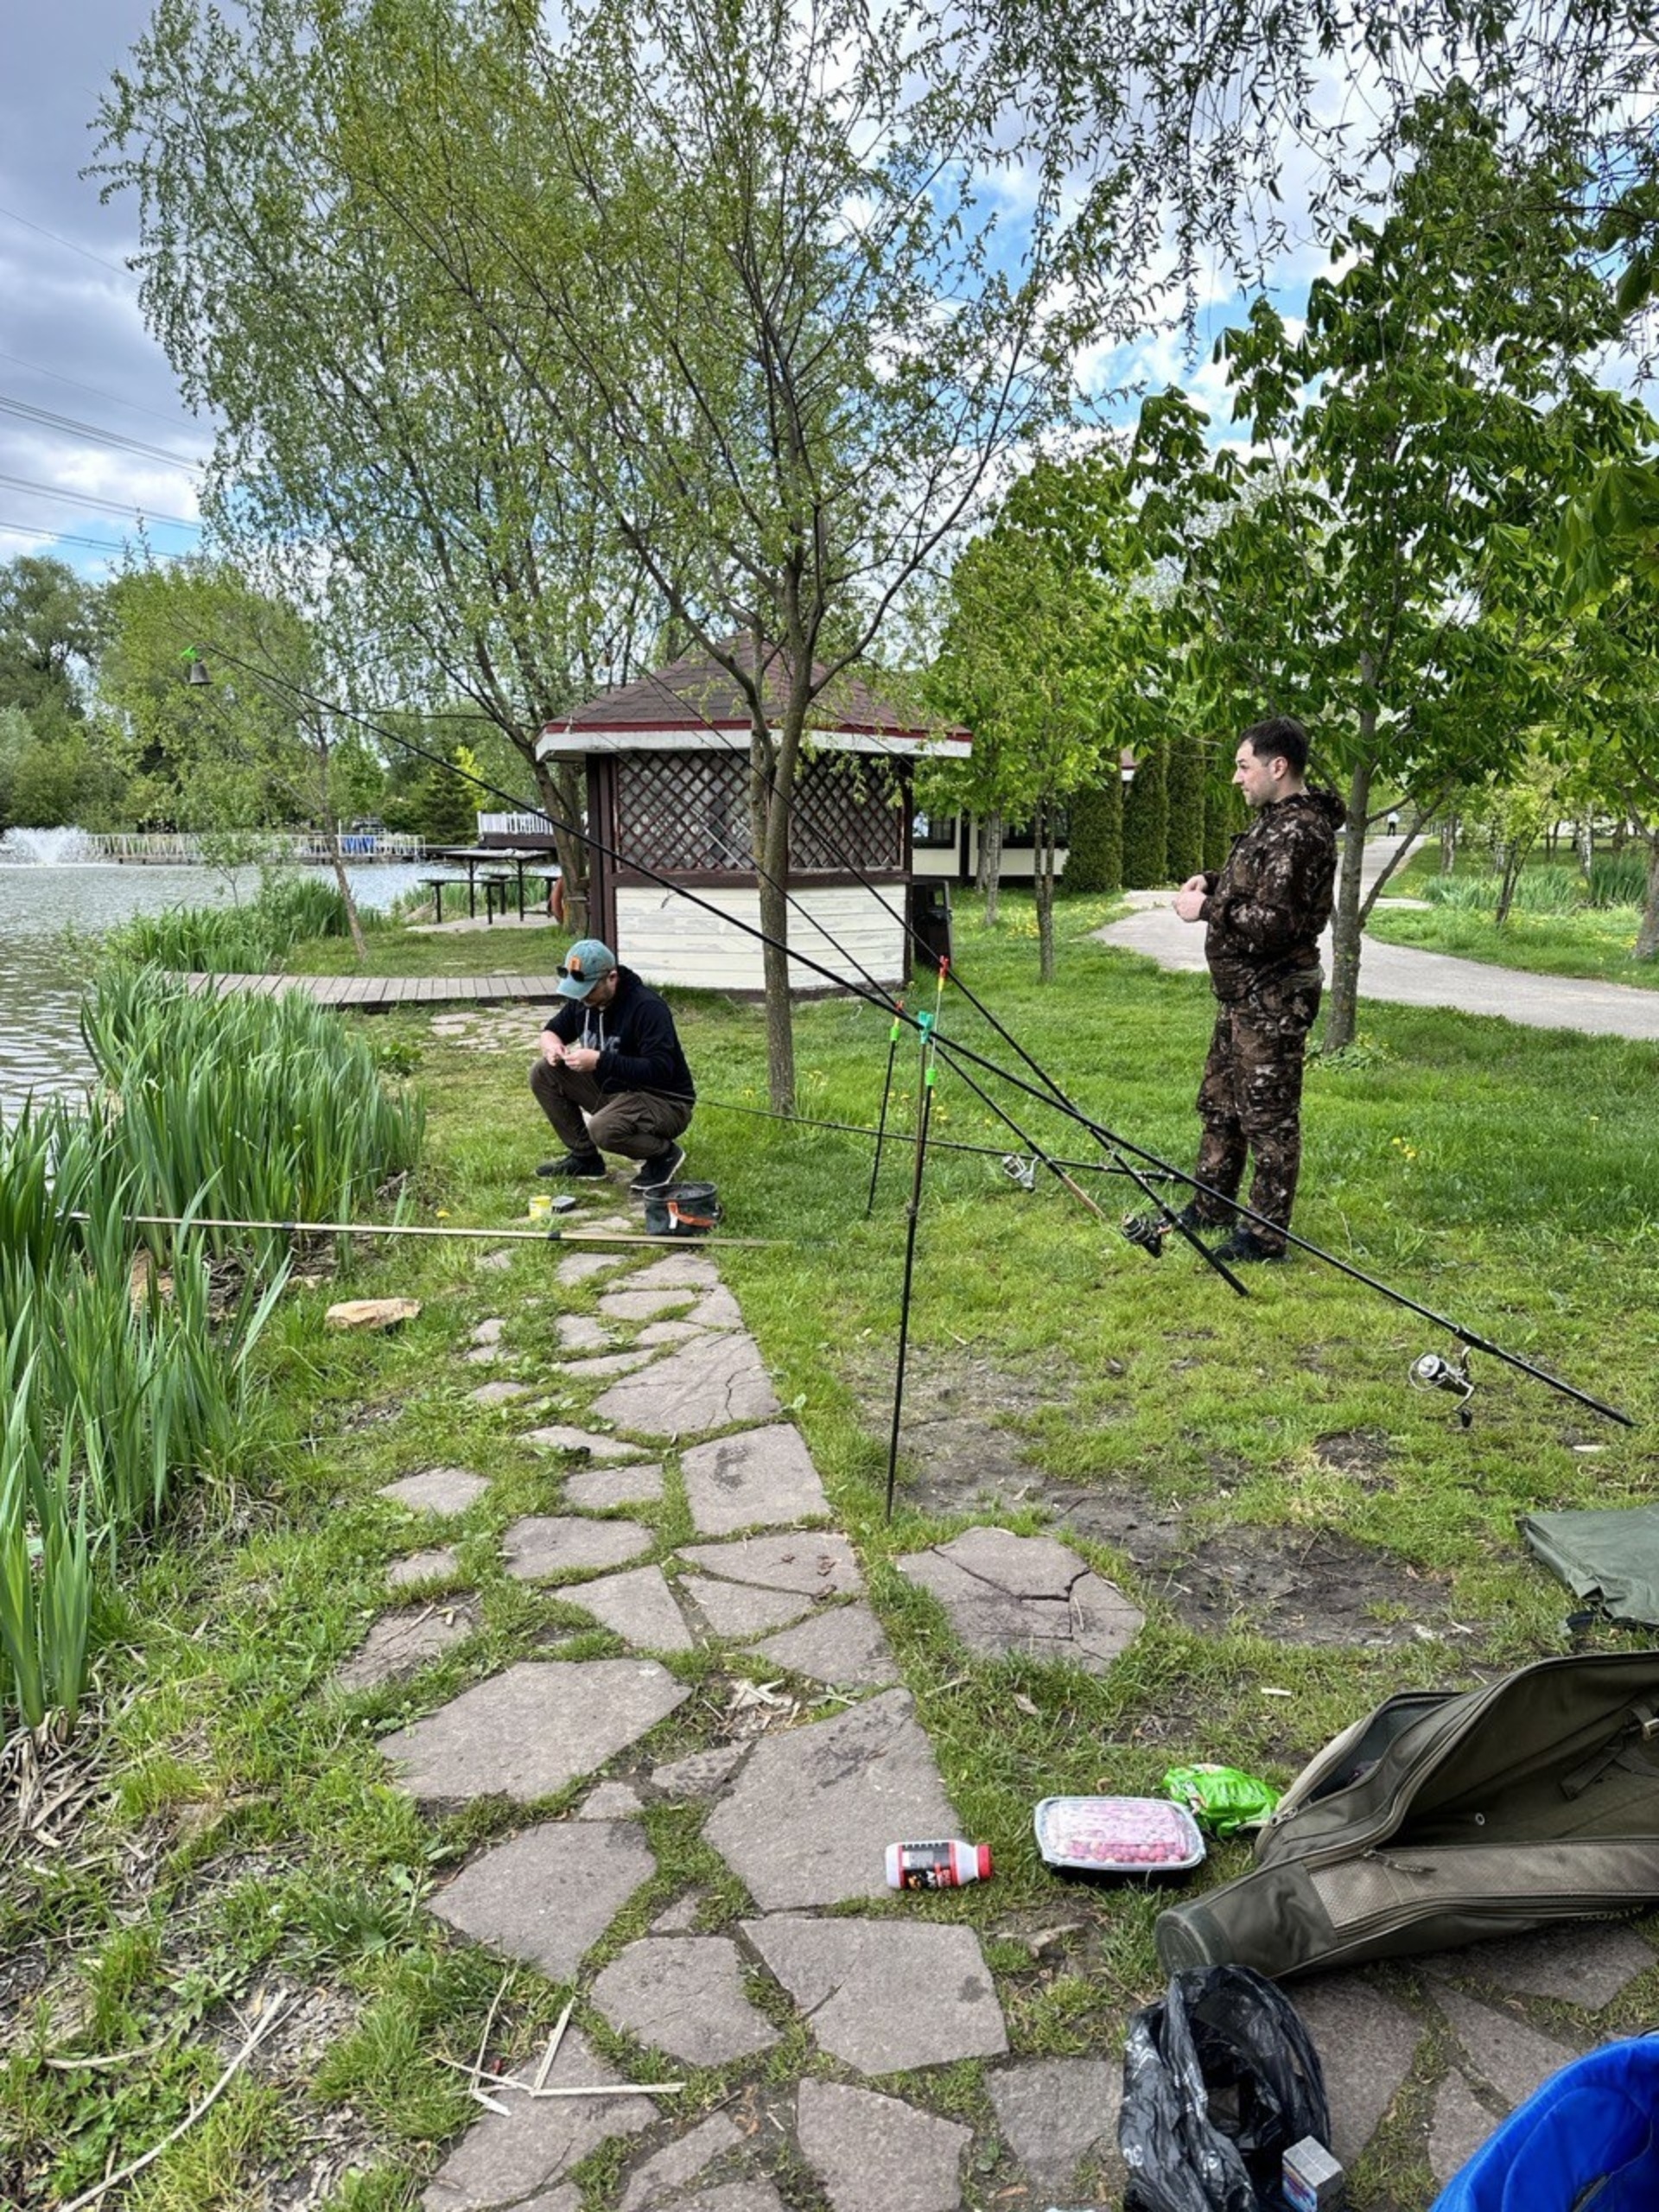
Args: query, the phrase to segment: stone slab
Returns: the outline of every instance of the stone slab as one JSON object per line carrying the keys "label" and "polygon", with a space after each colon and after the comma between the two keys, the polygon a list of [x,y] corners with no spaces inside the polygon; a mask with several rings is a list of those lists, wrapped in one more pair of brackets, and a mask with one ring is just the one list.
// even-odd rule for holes
{"label": "stone slab", "polygon": [[594,1351],[608,1348],[613,1341],[613,1334],[600,1320],[590,1315],[563,1313],[556,1318],[556,1327],[560,1349],[566,1352]]}
{"label": "stone slab", "polygon": [[505,1326],[504,1318],[492,1317],[479,1322],[471,1333],[471,1340],[474,1344],[482,1347],[493,1346],[499,1342]]}
{"label": "stone slab", "polygon": [[707,1576],[690,1575],[681,1580],[681,1592],[695,1605],[713,1635],[721,1639],[746,1638],[798,1619],[814,1605],[810,1599],[782,1592],[721,1582]]}
{"label": "stone slab", "polygon": [[623,1428],[664,1438],[702,1434],[743,1422],[773,1421],[782,1410],[757,1346],[747,1333],[708,1338],[674,1351],[639,1375],[615,1383],[595,1402],[595,1414]]}
{"label": "stone slab", "polygon": [[629,1323],[651,1321],[690,1305],[695,1294],[690,1289],[665,1287],[654,1289],[640,1289],[633,1279],[626,1286],[606,1294],[600,1298],[600,1311],[610,1319]]}
{"label": "stone slab", "polygon": [[432,1605],[404,1609],[375,1620],[359,1648],[343,1662],[334,1676],[334,1688],[344,1692],[359,1691],[387,1681],[409,1678],[445,1650],[473,1633],[476,1626],[476,1608],[470,1605]]}
{"label": "stone slab", "polygon": [[610,1780],[600,1783],[575,1809],[575,1817],[580,1821],[604,1821],[637,1818],[644,1810],[643,1802],[632,1786],[621,1781]]}
{"label": "stone slab", "polygon": [[[505,2206],[529,2212],[532,2202],[548,2212],[558,2212],[576,2193],[555,2190],[564,2176],[608,2138],[637,2134],[663,2116],[651,2098],[636,2095],[612,2099],[588,2097],[536,2101],[515,2094],[504,2116],[486,2113],[463,2136],[421,2196],[423,2212],[494,2212]],[[594,2054],[579,2030],[572,2026],[563,2038],[548,2086],[598,2086],[617,2078]],[[543,2199],[535,2192],[556,2192]]]}
{"label": "stone slab", "polygon": [[701,2174],[713,2160],[738,2147],[743,2139],[735,2126],[718,2112],[641,2163],[631,2175],[619,2202],[618,2212],[650,2212]]}
{"label": "stone slab", "polygon": [[590,1253],[572,1253],[561,1261],[556,1271],[556,1280],[563,1287],[573,1287],[613,1270],[622,1262],[626,1255]]}
{"label": "stone slab", "polygon": [[500,1348],[492,1345],[484,1345],[469,1351],[464,1356],[465,1363],[476,1366],[484,1366],[497,1363],[504,1356]]}
{"label": "stone slab", "polygon": [[473,1859],[448,1886],[428,1897],[426,1908],[446,1924],[505,1955],[537,1966],[555,1981],[572,1980],[584,1954],[604,1932],[632,1893],[655,1873],[656,1862],[637,1820],[543,1822]]}
{"label": "stone slab", "polygon": [[652,1565],[589,1583],[569,1593],[569,1601],[592,1614],[597,1621],[639,1649],[679,1652],[693,1649],[695,1640],[659,1567]]}
{"label": "stone slab", "polygon": [[646,2044],[687,2063],[719,2064],[767,2049],[779,2040],[779,2033],[744,1993],[742,1955],[729,1936],[646,1937],[629,1945],[595,1978],[591,1999],[607,2019]]}
{"label": "stone slab", "polygon": [[652,1541],[650,1532],[637,1523],[624,1520],[597,1520],[577,1516],[527,1516],[508,1527],[503,1536],[503,1563],[509,1576],[520,1580],[537,1580],[561,1574],[616,1567],[649,1549]]}
{"label": "stone slab", "polygon": [[668,1796],[678,1798],[702,1798],[716,1796],[744,1759],[748,1746],[741,1743],[717,1746],[654,1768],[649,1777],[652,1787]]}
{"label": "stone slab", "polygon": [[791,1424],[779,1423],[695,1446],[684,1452],[682,1463],[688,1500],[695,1528],[704,1536],[728,1535],[750,1526],[787,1525],[829,1513],[829,1503],[804,1440]]}
{"label": "stone slab", "polygon": [[660,1502],[664,1495],[663,1471],[659,1463],[643,1463],[611,1469],[594,1470],[574,1473],[565,1481],[563,1494],[568,1503],[587,1510],[604,1510],[631,1505]]}
{"label": "stone slab", "polygon": [[531,1386],[518,1382],[502,1381],[482,1385],[467,1395],[471,1402],[483,1408],[493,1408],[533,1395]]}
{"label": "stone slab", "polygon": [[772,2183],[763,2177],[753,2175],[662,2200],[664,2212],[785,2212],[784,2202]]}
{"label": "stone slab", "polygon": [[1478,1979],[1499,1989],[1567,2002],[1591,2011],[1600,2011],[1638,1976],[1650,1970],[1657,1961],[1653,1947],[1626,1923],[1598,1922],[1489,1942],[1427,1963],[1430,1971]]}
{"label": "stone slab", "polygon": [[607,1353],[600,1357],[565,1363],[555,1370],[556,1378],[563,1385],[603,1380],[633,1373],[650,1363],[653,1356],[650,1351],[631,1350]]}
{"label": "stone slab", "polygon": [[1541,2034],[1512,2015],[1486,2005],[1455,1989],[1442,1986],[1435,1988],[1435,2001],[1456,2035],[1473,2072],[1489,2085],[1512,2107],[1522,2102],[1551,2075],[1579,2055],[1576,2051]]}
{"label": "stone slab", "polygon": [[702,1336],[704,1332],[690,1322],[681,1320],[665,1320],[652,1323],[641,1330],[635,1341],[638,1346],[656,1349],[669,1345],[683,1344]]}
{"label": "stone slab", "polygon": [[706,1294],[690,1311],[686,1318],[702,1328],[715,1330],[736,1330],[743,1327],[743,1318],[738,1303],[731,1291],[722,1284]]}
{"label": "stone slab", "polygon": [[512,1267],[516,1255],[513,1248],[498,1248],[477,1256],[474,1262],[475,1268],[494,1272],[505,1272]]}
{"label": "stone slab", "polygon": [[604,1433],[592,1432],[568,1425],[554,1424],[527,1432],[523,1440],[538,1448],[605,1463],[642,1458],[640,1447]]}
{"label": "stone slab", "polygon": [[1427,2153],[1430,2170],[1438,2185],[1443,2187],[1488,2139],[1499,2123],[1480,2102],[1462,2076],[1452,2071],[1437,2090],[1428,2132]]}
{"label": "stone slab", "polygon": [[912,1584],[933,1594],[944,1607],[955,1632],[969,1649],[991,1657],[1018,1653],[1077,1664],[1093,1673],[1103,1673],[1135,1637],[1144,1617],[1115,1586],[1095,1575],[1075,1553],[1050,1537],[1025,1538],[1000,1529],[974,1528],[944,1545],[900,1558],[894,1563]]}
{"label": "stone slab", "polygon": [[704,1837],[725,1859],[765,1913],[886,1896],[883,1851],[887,1841],[909,1836],[950,1836],[959,1832],[932,1754],[906,1691],[887,1691],[835,1717],[759,1740],[729,1792],[705,1824]]}
{"label": "stone slab", "polygon": [[628,1278],[629,1289],[655,1291],[666,1287],[688,1287],[702,1291],[717,1287],[720,1279],[715,1263],[705,1255],[690,1251],[669,1254],[638,1270]]}
{"label": "stone slab", "polygon": [[459,1573],[459,1559],[453,1548],[442,1547],[418,1551],[391,1563],[388,1567],[386,1579],[390,1587],[399,1589],[431,1581],[446,1580]]}
{"label": "stone slab", "polygon": [[1344,2166],[1351,2166],[1370,2140],[1414,2069],[1425,2030],[1421,2020],[1358,1975],[1338,1974],[1294,1983],[1287,1993],[1308,2031],[1321,2059],[1332,2115],[1332,2150]]}
{"label": "stone slab", "polygon": [[652,1661],[629,1658],[579,1662],[523,1661],[464,1692],[435,1713],[382,1738],[379,1749],[403,1769],[403,1787],[423,1800],[461,1800],[500,1794],[524,1803],[554,1793],[602,1765],[677,1708],[691,1693]]}
{"label": "stone slab", "polygon": [[820,2177],[834,2212],[958,2212],[962,2158],[972,2138],[969,2127],[920,2111],[899,2100],[846,2085],[804,2080],[797,2094],[797,2135],[801,2152]]}
{"label": "stone slab", "polygon": [[1116,2158],[1122,2066],[1097,2060],[1063,2058],[1032,2061],[988,2071],[985,2082],[1003,2136],[1039,2196],[1052,2202],[1075,2202],[1071,2183],[1084,2156],[1096,2152]]}
{"label": "stone slab", "polygon": [[664,1910],[650,1926],[652,1935],[678,1935],[691,1932],[696,1927],[701,1912],[702,1900],[698,1893],[691,1892],[678,1898]]}
{"label": "stone slab", "polygon": [[862,1594],[863,1586],[849,1539],[836,1531],[816,1531],[791,1535],[758,1535],[731,1543],[682,1546],[680,1555],[695,1567],[726,1580],[816,1597]]}
{"label": "stone slab", "polygon": [[[823,1920],[785,1913],[741,1923],[743,1932],[806,2019],[821,2050],[865,2075],[877,2075],[965,2058],[1001,2056],[1009,2049],[1001,2011],[975,1932],[967,1927],[847,1919]],[[870,1853],[880,1860],[882,1847],[876,1844]]]}
{"label": "stone slab", "polygon": [[429,1469],[397,1480],[379,1488],[378,1494],[410,1510],[448,1516],[464,1513],[489,1487],[486,1478],[464,1469],[446,1466]]}
{"label": "stone slab", "polygon": [[836,1687],[877,1688],[898,1682],[900,1670],[881,1626],[867,1605],[824,1608],[798,1626],[766,1638],[756,1648],[767,1659],[810,1680]]}

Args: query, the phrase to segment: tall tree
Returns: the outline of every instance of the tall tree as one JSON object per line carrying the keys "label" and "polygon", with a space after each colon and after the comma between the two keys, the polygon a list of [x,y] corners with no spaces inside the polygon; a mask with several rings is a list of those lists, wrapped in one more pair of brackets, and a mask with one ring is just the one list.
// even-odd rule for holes
{"label": "tall tree", "polygon": [[1381,774],[1427,802],[1438,785],[1471,780],[1516,752],[1538,713],[1531,663],[1516,647],[1515,620],[1486,604],[1513,541],[1548,524],[1561,495],[1598,452],[1625,440],[1638,409],[1598,387],[1586,361],[1618,331],[1610,289],[1592,263],[1577,162],[1521,156],[1465,92],[1458,90],[1417,112],[1403,135],[1411,162],[1382,220],[1351,223],[1338,245],[1351,265],[1312,287],[1305,329],[1294,333],[1265,300],[1222,343],[1236,419],[1249,425],[1250,451],[1211,452],[1202,417],[1179,393],[1147,404],[1142,416],[1148,531],[1184,564],[1183,639],[1211,690],[1216,721],[1236,728],[1270,710],[1301,711],[1314,728],[1319,765],[1344,777],[1347,816],[1325,1041],[1339,1047],[1354,1035],[1363,925],[1382,882],[1363,892],[1360,870],[1372,787]]}
{"label": "tall tree", "polygon": [[327,850],[359,961],[366,959],[366,947],[340,841],[340,819],[359,814],[378,798],[383,773],[353,727],[320,703],[327,663],[304,620],[290,605],[219,563],[192,562],[129,572],[107,588],[111,634],[101,671],[100,692],[108,728],[118,734],[145,779],[143,804],[190,829],[236,836],[296,823],[316,832]]}

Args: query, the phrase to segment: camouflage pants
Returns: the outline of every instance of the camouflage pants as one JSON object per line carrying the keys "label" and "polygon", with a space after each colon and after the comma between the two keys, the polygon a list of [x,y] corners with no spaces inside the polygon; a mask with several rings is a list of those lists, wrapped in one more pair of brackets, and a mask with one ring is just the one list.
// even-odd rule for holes
{"label": "camouflage pants", "polygon": [[[1197,1104],[1204,1130],[1195,1173],[1199,1180],[1230,1199],[1237,1194],[1248,1156],[1255,1163],[1249,1204],[1280,1230],[1289,1226],[1300,1160],[1300,1111],[1306,1039],[1319,1007],[1322,980],[1316,970],[1262,983],[1243,1001],[1220,1005]],[[1218,1225],[1235,1218],[1224,1199],[1194,1193],[1192,1209],[1200,1223]],[[1283,1249],[1284,1238],[1260,1222],[1245,1224],[1268,1248]]]}

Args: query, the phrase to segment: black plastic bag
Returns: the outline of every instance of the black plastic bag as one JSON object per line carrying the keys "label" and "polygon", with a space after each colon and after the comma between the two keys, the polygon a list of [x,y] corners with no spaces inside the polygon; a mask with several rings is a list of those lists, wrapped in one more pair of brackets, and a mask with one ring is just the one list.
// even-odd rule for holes
{"label": "black plastic bag", "polygon": [[1172,1979],[1164,1999],[1133,2016],[1126,2044],[1118,2143],[1128,2175],[1124,2212],[1259,2212],[1275,2200],[1284,2152],[1306,2135],[1330,2142],[1329,2112],[1319,2056],[1300,2018],[1274,1985],[1248,1967],[1224,1965],[1180,1971]]}

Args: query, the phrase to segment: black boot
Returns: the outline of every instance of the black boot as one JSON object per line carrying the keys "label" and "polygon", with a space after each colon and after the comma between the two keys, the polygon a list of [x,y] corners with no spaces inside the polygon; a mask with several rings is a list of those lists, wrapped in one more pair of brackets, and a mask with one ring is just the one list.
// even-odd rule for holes
{"label": "black boot", "polygon": [[1288,1256],[1287,1249],[1267,1244],[1246,1224],[1240,1224],[1224,1243],[1214,1248],[1212,1256],[1226,1263],[1284,1263]]}
{"label": "black boot", "polygon": [[563,1179],[603,1179],[609,1173],[602,1157],[597,1151],[581,1152],[572,1151],[560,1158],[542,1163],[536,1170],[537,1176]]}

